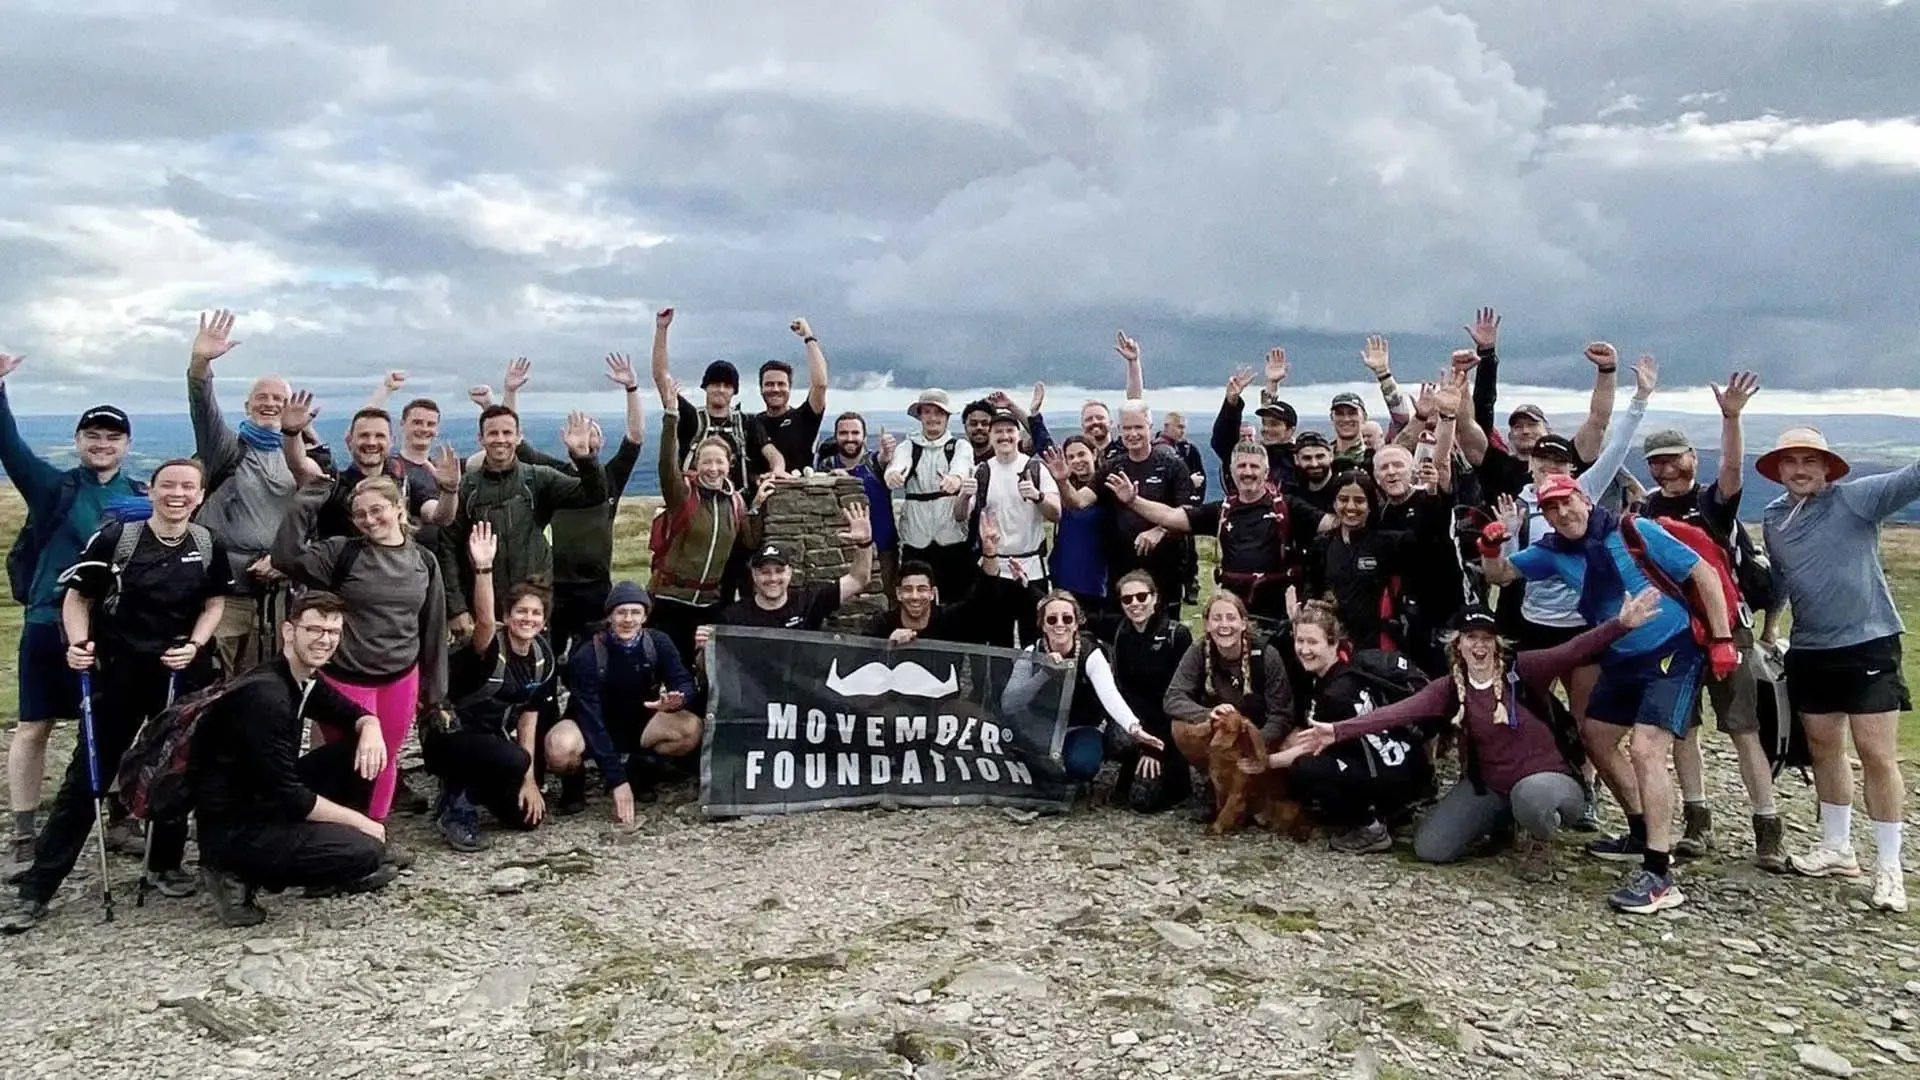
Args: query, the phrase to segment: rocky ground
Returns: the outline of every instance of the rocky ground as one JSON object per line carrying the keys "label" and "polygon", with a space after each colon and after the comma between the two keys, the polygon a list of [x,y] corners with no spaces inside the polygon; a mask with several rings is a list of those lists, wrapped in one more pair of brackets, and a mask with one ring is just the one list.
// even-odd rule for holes
{"label": "rocky ground", "polygon": [[[379,896],[314,901],[269,897],[270,921],[251,932],[219,929],[204,899],[131,904],[135,862],[117,857],[118,921],[102,926],[86,860],[50,919],[26,937],[0,940],[0,1077],[591,1077],[1416,1077],[1920,1075],[1920,918],[1868,913],[1862,884],[1778,879],[1752,871],[1745,823],[1722,818],[1721,852],[1684,872],[1693,903],[1654,919],[1613,916],[1600,901],[1616,870],[1567,856],[1561,883],[1541,888],[1516,882],[1503,855],[1448,869],[1417,866],[1406,855],[1350,858],[1256,834],[1212,840],[1179,816],[1145,819],[1101,806],[1058,819],[997,811],[835,812],[714,824],[699,820],[688,789],[647,808],[638,829],[611,827],[605,802],[529,835],[498,834],[492,852],[462,858],[434,844],[422,818],[396,818],[397,834],[421,853],[417,866]],[[1814,818],[1810,790],[1793,778],[1781,784],[1797,848]],[[1713,755],[1717,806],[1738,807],[1728,759]]]}

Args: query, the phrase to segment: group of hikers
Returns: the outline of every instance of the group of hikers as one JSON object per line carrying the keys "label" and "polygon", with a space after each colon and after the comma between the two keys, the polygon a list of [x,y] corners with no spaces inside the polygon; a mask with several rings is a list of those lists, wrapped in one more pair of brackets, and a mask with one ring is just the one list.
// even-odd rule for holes
{"label": "group of hikers", "polygon": [[[8,566],[24,615],[10,772],[15,900],[0,919],[9,934],[36,926],[90,841],[145,847],[142,886],[176,899],[204,891],[227,926],[260,922],[259,891],[364,892],[387,886],[413,859],[386,831],[395,810],[427,814],[453,851],[484,850],[491,827],[526,830],[587,807],[590,777],[617,823],[689,770],[702,743],[709,627],[823,628],[878,575],[890,604],[858,630],[878,639],[1014,647],[1074,673],[1068,729],[1056,766],[1080,783],[1114,770],[1113,799],[1144,814],[1187,806],[1216,821],[1216,786],[1181,742],[1236,713],[1261,736],[1246,773],[1274,773],[1337,852],[1380,853],[1406,828],[1420,859],[1445,863],[1513,843],[1516,873],[1548,881],[1563,832],[1598,832],[1602,789],[1624,814],[1625,831],[1586,842],[1589,855],[1632,864],[1610,904],[1643,915],[1684,903],[1674,864],[1715,846],[1700,747],[1704,697],[1739,758],[1758,866],[1771,871],[1870,878],[1873,907],[1904,912],[1896,725],[1911,703],[1901,673],[1901,625],[1878,558],[1878,525],[1920,495],[1920,463],[1858,479],[1813,427],[1789,428],[1757,467],[1786,491],[1765,508],[1760,542],[1741,525],[1743,411],[1760,385],[1749,371],[1718,384],[1719,462],[1706,479],[1687,431],[1638,431],[1658,383],[1656,362],[1593,343],[1590,409],[1568,435],[1529,403],[1496,417],[1499,316],[1483,309],[1432,381],[1403,389],[1379,336],[1360,350],[1380,397],[1333,396],[1324,432],[1300,426],[1283,348],[1231,376],[1202,451],[1178,411],[1153,418],[1138,343],[1118,335],[1126,398],[1080,405],[1074,434],[1056,435],[1040,383],[1024,405],[1005,391],[958,404],[942,389],[920,391],[908,408],[917,429],[876,435],[857,411],[827,418],[828,361],[808,322],[796,319],[808,388],[777,358],[756,371],[763,412],[743,412],[739,369],[710,362],[691,396],[669,371],[670,308],[655,317],[649,373],[662,410],[655,452],[662,501],[649,531],[650,580],[615,581],[615,513],[644,449],[643,378],[624,354],[605,360],[625,418],[616,447],[586,413],[568,415],[555,456],[524,440],[515,404],[531,365],[510,364],[501,401],[477,385],[479,451],[464,461],[441,440],[442,408],[424,397],[387,411],[406,376],[394,371],[347,423],[339,457],[320,432],[312,395],[271,374],[252,379],[237,425],[220,408],[213,369],[237,345],[229,312],[201,317],[186,374],[196,453],[163,462],[143,484],[124,470],[133,424],[111,404],[86,410],[75,425],[76,466],[57,468],[21,440],[9,396],[22,359],[0,354],[0,461],[30,510]],[[840,577],[806,585],[802,554],[764,530],[763,506],[780,485],[808,472],[857,477],[865,497],[845,506]],[[1781,663],[1818,792],[1821,838],[1803,853],[1786,852],[1762,714]],[[49,733],[63,719],[84,727],[51,808],[40,814]],[[1854,853],[1849,735],[1862,768],[1876,856],[1869,871]],[[183,740],[145,773],[121,769],[164,717]],[[1215,590],[1202,590],[1197,536],[1216,538]],[[177,766],[179,796],[159,800],[140,778]],[[397,764],[415,736],[434,795]],[[1637,453],[1653,481],[1644,488],[1624,466]],[[183,868],[191,834],[200,873]]]}

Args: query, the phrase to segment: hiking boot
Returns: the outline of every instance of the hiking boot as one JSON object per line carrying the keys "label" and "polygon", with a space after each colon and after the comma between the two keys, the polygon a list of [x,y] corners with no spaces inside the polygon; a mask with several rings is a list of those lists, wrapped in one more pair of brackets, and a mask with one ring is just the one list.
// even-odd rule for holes
{"label": "hiking boot", "polygon": [[1540,838],[1523,829],[1516,832],[1514,845],[1516,858],[1514,873],[1520,880],[1535,884],[1550,883],[1555,878],[1554,859],[1554,844],[1552,840]]}
{"label": "hiking boot", "polygon": [[146,883],[161,895],[169,898],[178,899],[194,896],[198,889],[198,883],[194,875],[181,867],[147,874]]}
{"label": "hiking boot", "polygon": [[439,831],[451,849],[461,853],[476,853],[487,849],[491,845],[480,830],[478,812],[463,797],[450,802],[442,811],[438,820]]}
{"label": "hiking boot", "polygon": [[391,867],[396,871],[411,869],[415,862],[415,856],[410,849],[390,840],[385,845],[382,857],[382,865]]}
{"label": "hiking boot", "polygon": [[16,833],[10,840],[8,849],[9,861],[22,869],[31,866],[37,856],[37,837],[32,833]]}
{"label": "hiking boot", "polygon": [[1209,776],[1204,773],[1196,773],[1191,788],[1191,820],[1198,824],[1211,824],[1218,816],[1216,792]]}
{"label": "hiking boot", "polygon": [[1673,845],[1672,854],[1679,858],[1697,858],[1705,855],[1712,849],[1712,824],[1710,807],[1703,803],[1687,803],[1683,805],[1684,833]]}
{"label": "hiking boot", "polygon": [[1376,820],[1366,825],[1336,835],[1329,840],[1330,848],[1337,852],[1358,855],[1386,852],[1392,848],[1392,837],[1385,825]]}
{"label": "hiking boot", "polygon": [[266,912],[255,903],[255,889],[230,875],[216,869],[203,866],[201,870],[202,885],[212,902],[216,916],[221,925],[228,928],[240,928],[258,925],[266,919]]}
{"label": "hiking boot", "polygon": [[586,810],[586,787],[584,773],[573,773],[561,776],[560,796],[555,808],[556,813],[561,816],[574,816]]}
{"label": "hiking boot", "polygon": [[1686,896],[1677,885],[1673,874],[1657,875],[1643,868],[1635,872],[1626,885],[1610,894],[1608,901],[1616,910],[1626,913],[1647,915],[1678,906],[1686,902]]}
{"label": "hiking boot", "polygon": [[1594,857],[1610,861],[1638,862],[1643,858],[1645,851],[1644,842],[1636,838],[1630,832],[1614,836],[1606,837],[1590,842],[1586,849],[1588,854]]}
{"label": "hiking boot", "polygon": [[1872,908],[1897,913],[1906,913],[1908,906],[1901,867],[1882,865],[1876,868],[1871,902]]}
{"label": "hiking boot", "polygon": [[383,888],[398,877],[400,869],[384,861],[375,871],[346,883],[312,886],[307,887],[302,894],[304,899],[325,899],[347,894],[356,894],[370,892]]}
{"label": "hiking boot", "polygon": [[1577,831],[1591,833],[1598,832],[1600,828],[1599,810],[1597,792],[1589,791],[1586,798],[1581,816],[1572,826]]}
{"label": "hiking boot", "polygon": [[106,842],[109,851],[119,854],[139,855],[144,853],[145,831],[141,822],[128,816],[112,823],[107,827]]}
{"label": "hiking boot", "polygon": [[0,934],[13,935],[24,933],[38,924],[48,914],[48,906],[46,902],[23,898],[17,899],[14,903],[0,918]]}
{"label": "hiking boot", "polygon": [[1791,856],[1788,861],[1792,870],[1804,876],[1815,877],[1843,876],[1848,877],[1859,877],[1863,873],[1857,858],[1850,845],[1844,848],[1829,847],[1824,843],[1817,843],[1804,854]]}
{"label": "hiking boot", "polygon": [[1777,815],[1756,815],[1752,818],[1755,840],[1756,864],[1760,869],[1774,873],[1787,873],[1790,869],[1784,848],[1783,823]]}
{"label": "hiking boot", "polygon": [[1196,606],[1199,602],[1199,589],[1197,584],[1190,583],[1185,586],[1183,594],[1183,604],[1187,606]]}

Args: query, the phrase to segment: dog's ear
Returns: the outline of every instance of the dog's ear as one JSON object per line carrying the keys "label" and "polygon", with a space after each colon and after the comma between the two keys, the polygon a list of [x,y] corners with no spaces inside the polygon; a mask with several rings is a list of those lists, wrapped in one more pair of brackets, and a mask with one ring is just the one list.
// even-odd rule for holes
{"label": "dog's ear", "polygon": [[1251,721],[1243,715],[1235,713],[1235,718],[1239,724],[1235,736],[1235,749],[1242,757],[1250,759],[1264,759],[1264,746],[1258,732]]}

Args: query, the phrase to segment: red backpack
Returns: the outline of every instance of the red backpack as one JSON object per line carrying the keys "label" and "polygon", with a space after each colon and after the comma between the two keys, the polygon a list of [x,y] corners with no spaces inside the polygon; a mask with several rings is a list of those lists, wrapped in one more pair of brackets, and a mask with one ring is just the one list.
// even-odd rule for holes
{"label": "red backpack", "polygon": [[[1621,517],[1619,528],[1627,551],[1651,583],[1663,593],[1683,603],[1688,611],[1694,640],[1704,649],[1713,643],[1711,624],[1705,617],[1706,605],[1690,581],[1677,583],[1650,556],[1637,526],[1638,515],[1626,514]],[[1675,539],[1696,553],[1713,571],[1720,582],[1727,625],[1730,629],[1741,625],[1740,594],[1726,550],[1710,533],[1696,526],[1674,518],[1651,518]]]}
{"label": "red backpack", "polygon": [[[700,490],[692,474],[686,474],[689,493],[677,513],[671,513],[663,506],[655,515],[650,524],[649,547],[652,566],[658,568],[666,559],[674,539],[689,527],[702,502]],[[737,534],[746,517],[745,501],[737,489],[729,490],[734,528]]]}

